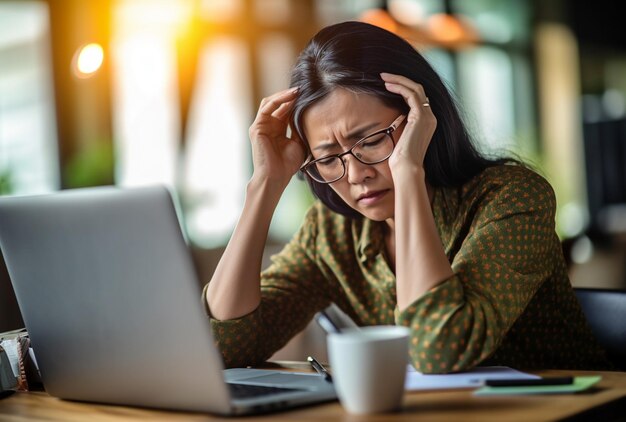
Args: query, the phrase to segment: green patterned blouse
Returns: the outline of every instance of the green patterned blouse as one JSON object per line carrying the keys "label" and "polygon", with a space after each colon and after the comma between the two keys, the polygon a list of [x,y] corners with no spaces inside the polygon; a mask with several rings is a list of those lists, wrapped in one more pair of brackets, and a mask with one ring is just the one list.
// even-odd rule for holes
{"label": "green patterned blouse", "polygon": [[395,324],[411,327],[410,358],[416,369],[426,373],[442,373],[464,370],[479,365],[504,365],[522,369],[609,369],[610,365],[592,335],[571,286],[559,239],[555,231],[555,197],[549,182],[529,169],[515,164],[490,167],[459,188],[436,188],[433,201],[433,215],[446,253],[454,272],[452,277],[433,288],[401,312],[396,305],[395,275],[387,259],[383,236],[383,222],[350,219],[331,211],[318,201],[311,206],[300,229],[282,251],[272,257],[272,263],[261,275],[262,301],[255,311],[238,319],[222,321],[211,319],[214,334],[227,366],[257,365],[267,359],[307,325],[315,313],[334,302],[360,325]]}

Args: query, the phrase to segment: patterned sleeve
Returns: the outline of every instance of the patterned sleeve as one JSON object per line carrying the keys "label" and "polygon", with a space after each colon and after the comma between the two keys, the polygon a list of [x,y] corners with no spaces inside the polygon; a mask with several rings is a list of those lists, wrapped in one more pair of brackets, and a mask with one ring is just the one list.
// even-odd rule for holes
{"label": "patterned sleeve", "polygon": [[498,347],[508,331],[522,313],[542,283],[549,277],[554,266],[555,248],[560,248],[554,227],[556,201],[552,187],[540,176],[530,171],[490,189],[486,189],[460,248],[452,262],[454,276],[432,289],[401,312],[396,308],[396,323],[411,328],[410,360],[419,371],[430,373],[441,373],[458,371],[473,367],[490,356]]}
{"label": "patterned sleeve", "polygon": [[273,256],[271,265],[261,273],[261,303],[253,312],[240,318],[231,320],[219,320],[211,318],[212,330],[227,367],[254,365],[264,362],[307,325],[315,313],[329,305],[328,284],[316,262],[316,211],[312,207],[307,214],[300,230],[284,248],[281,252]]}

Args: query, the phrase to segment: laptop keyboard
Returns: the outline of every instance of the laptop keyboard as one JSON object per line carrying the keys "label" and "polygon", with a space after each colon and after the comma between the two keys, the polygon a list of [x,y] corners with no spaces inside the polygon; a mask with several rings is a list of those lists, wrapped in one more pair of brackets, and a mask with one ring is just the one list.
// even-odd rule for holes
{"label": "laptop keyboard", "polygon": [[228,383],[228,384],[232,397],[238,399],[251,398],[270,395],[287,392],[304,391],[299,389],[289,388],[285,388],[265,386],[252,385],[244,384]]}

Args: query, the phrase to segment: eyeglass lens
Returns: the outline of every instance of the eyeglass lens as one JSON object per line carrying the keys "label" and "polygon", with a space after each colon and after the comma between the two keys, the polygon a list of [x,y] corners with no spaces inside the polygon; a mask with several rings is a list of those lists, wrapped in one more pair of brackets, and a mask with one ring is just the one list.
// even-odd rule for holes
{"label": "eyeglass lens", "polygon": [[[389,157],[393,151],[394,145],[393,139],[389,133],[378,133],[367,137],[358,142],[349,152],[364,164],[376,164],[383,161]],[[322,183],[329,183],[340,179],[345,174],[345,165],[342,157],[338,156],[330,156],[313,162],[306,170],[312,178]]]}

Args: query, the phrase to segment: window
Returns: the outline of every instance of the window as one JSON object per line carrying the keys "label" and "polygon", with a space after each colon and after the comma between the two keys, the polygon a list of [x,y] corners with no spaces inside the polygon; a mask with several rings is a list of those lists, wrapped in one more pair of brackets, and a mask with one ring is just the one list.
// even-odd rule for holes
{"label": "window", "polygon": [[57,162],[56,131],[54,120],[54,103],[52,91],[48,16],[48,10],[45,2],[0,2],[0,194],[24,194],[41,193],[57,189],[59,185],[59,170]]}
{"label": "window", "polygon": [[185,168],[181,194],[185,202],[187,227],[191,241],[208,248],[226,244],[239,216],[243,203],[246,183],[250,174],[249,146],[247,129],[252,111],[249,106],[250,86],[245,45],[239,40],[227,37],[218,37],[207,43],[202,52],[190,118],[190,130],[184,158]]}

